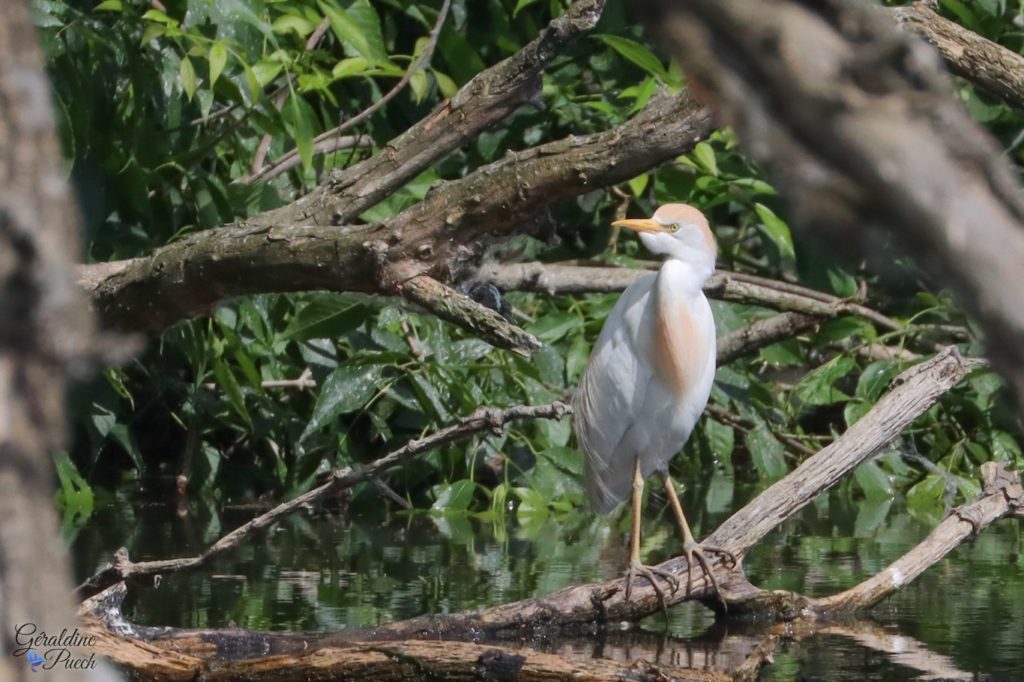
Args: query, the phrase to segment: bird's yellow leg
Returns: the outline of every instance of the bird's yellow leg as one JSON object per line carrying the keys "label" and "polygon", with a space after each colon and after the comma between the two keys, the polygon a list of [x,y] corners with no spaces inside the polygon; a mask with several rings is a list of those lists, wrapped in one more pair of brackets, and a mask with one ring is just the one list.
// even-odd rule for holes
{"label": "bird's yellow leg", "polygon": [[727,550],[717,547],[702,547],[696,541],[689,526],[675,488],[675,484],[670,475],[666,473],[664,477],[665,489],[683,539],[685,555],[687,559],[687,580],[686,595],[690,594],[692,586],[692,567],[695,561],[699,562],[700,566],[709,579],[716,594],[719,594],[719,587],[717,581],[704,552],[721,555],[726,561],[734,567],[737,563],[734,555]]}
{"label": "bird's yellow leg", "polygon": [[664,611],[666,604],[664,595],[657,581],[657,577],[661,577],[670,583],[673,593],[679,588],[679,581],[673,574],[643,564],[640,559],[640,534],[642,499],[644,487],[644,480],[641,474],[639,458],[634,469],[634,474],[632,492],[632,529],[629,567],[627,571],[625,582],[625,595],[626,601],[630,599],[633,578],[638,574],[647,579],[651,584]]}

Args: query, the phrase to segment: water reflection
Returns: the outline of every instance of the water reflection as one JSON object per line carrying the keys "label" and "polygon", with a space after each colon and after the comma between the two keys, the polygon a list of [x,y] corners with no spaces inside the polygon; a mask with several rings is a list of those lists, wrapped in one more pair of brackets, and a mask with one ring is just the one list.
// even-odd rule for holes
{"label": "water reflection", "polygon": [[[377,512],[378,505],[357,506],[347,515],[298,513],[199,572],[166,576],[158,589],[131,588],[124,615],[138,624],[197,628],[234,626],[266,630],[334,631],[383,623],[429,613],[446,613],[550,593],[568,585],[616,576],[627,563],[627,515],[595,519],[581,514],[566,518],[496,519]],[[1024,680],[1024,566],[1019,522],[1004,521],[984,532],[875,611],[876,628],[853,631],[836,628],[824,634],[784,640],[775,650],[775,663],[762,671],[761,679],[900,680],[920,675],[953,678],[977,672]],[[848,588],[885,566],[925,536],[932,525],[910,516],[900,502],[853,503],[839,493],[816,502],[754,549],[744,562],[751,581],[759,586],[822,595]],[[82,579],[107,562],[118,547],[127,546],[133,561],[196,554],[224,532],[244,523],[261,510],[193,501],[183,506],[134,489],[125,489],[98,501],[98,510],[72,541],[76,572]],[[579,636],[545,644],[553,650],[629,660],[635,658],[702,668],[727,669],[746,657],[765,635],[756,624],[714,625],[710,613],[697,605],[683,605],[643,623],[644,631]],[[657,501],[645,518],[644,554],[649,561],[661,561],[679,549],[668,518],[657,516]],[[729,509],[710,496],[702,514],[694,514],[705,531],[723,520]],[[696,495],[684,501],[694,510],[700,509]]]}

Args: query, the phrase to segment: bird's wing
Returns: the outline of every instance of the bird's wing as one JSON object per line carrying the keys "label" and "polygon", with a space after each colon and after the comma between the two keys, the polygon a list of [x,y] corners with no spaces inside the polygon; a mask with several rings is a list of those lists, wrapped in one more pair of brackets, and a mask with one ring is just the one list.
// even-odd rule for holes
{"label": "bird's wing", "polygon": [[574,425],[580,447],[584,454],[587,490],[593,507],[601,513],[607,513],[627,495],[632,484],[633,471],[638,453],[630,444],[630,435],[637,409],[644,403],[646,394],[653,379],[653,367],[648,361],[651,338],[649,327],[655,314],[654,285],[657,276],[653,274],[637,281],[624,292],[610,314],[592,351],[574,400]]}

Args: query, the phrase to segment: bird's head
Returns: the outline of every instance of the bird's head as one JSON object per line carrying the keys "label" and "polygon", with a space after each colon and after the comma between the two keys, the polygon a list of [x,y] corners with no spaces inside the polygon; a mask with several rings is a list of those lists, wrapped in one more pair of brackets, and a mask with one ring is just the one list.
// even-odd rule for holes
{"label": "bird's head", "polygon": [[690,265],[699,272],[708,276],[713,272],[717,255],[717,246],[706,217],[697,209],[689,205],[673,203],[659,207],[651,219],[630,219],[613,222],[612,226],[630,229],[637,232],[641,240],[649,251],[682,261]]}

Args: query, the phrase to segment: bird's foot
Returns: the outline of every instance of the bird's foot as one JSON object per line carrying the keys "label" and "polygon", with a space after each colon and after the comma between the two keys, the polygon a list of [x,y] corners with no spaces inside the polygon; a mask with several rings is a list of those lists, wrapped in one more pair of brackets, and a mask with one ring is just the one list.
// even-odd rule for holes
{"label": "bird's foot", "polygon": [[657,596],[663,611],[668,611],[664,593],[658,582],[658,578],[663,579],[670,584],[673,593],[679,589],[679,579],[673,574],[654,567],[647,566],[638,561],[631,561],[625,576],[625,599],[630,601],[633,581],[638,575],[649,581]]}
{"label": "bird's foot", "polygon": [[724,610],[726,605],[714,573],[708,561],[707,554],[718,555],[724,559],[724,565],[728,568],[734,568],[737,564],[737,559],[733,553],[720,547],[710,546],[703,546],[694,542],[684,545],[684,551],[687,561],[687,572],[686,595],[690,595],[692,591],[692,569],[696,561],[710,582],[713,590],[721,602]]}

